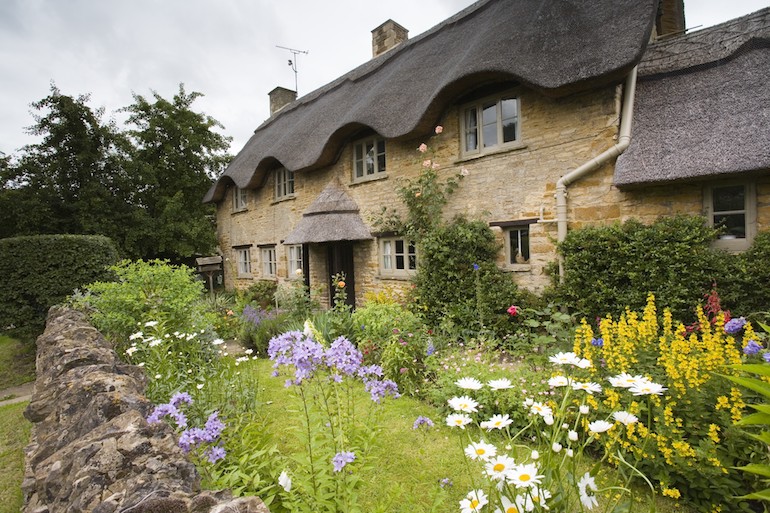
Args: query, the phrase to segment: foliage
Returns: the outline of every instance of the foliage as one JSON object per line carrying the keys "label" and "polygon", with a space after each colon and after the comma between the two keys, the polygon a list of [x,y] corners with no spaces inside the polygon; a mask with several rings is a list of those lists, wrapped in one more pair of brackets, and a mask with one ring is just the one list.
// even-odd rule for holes
{"label": "foliage", "polygon": [[732,275],[730,256],[709,246],[717,232],[705,225],[702,218],[694,216],[677,216],[664,218],[648,226],[634,220],[607,226],[591,226],[571,231],[558,248],[564,259],[564,278],[558,288],[557,299],[563,304],[569,305],[577,314],[591,318],[608,313],[619,316],[627,306],[634,310],[643,308],[648,294],[653,292],[661,303],[667,304],[676,318],[685,319],[691,316],[695,306],[716,280]]}
{"label": "foliage", "polygon": [[[660,487],[662,493],[685,499],[703,512],[722,506],[722,511],[745,511],[748,507],[745,502],[732,500],[732,496],[745,494],[753,484],[729,469],[751,459],[761,449],[731,424],[742,417],[745,404],[751,399],[716,373],[731,365],[739,364],[742,358],[740,348],[757,338],[749,323],[743,325],[743,342],[736,341],[734,324],[726,324],[724,311],[713,312],[710,319],[699,306],[697,311],[698,323],[690,328],[675,323],[670,309],[664,310],[662,324],[658,320],[654,296],[651,295],[641,316],[630,310],[615,320],[609,315],[600,321],[597,335],[585,320],[576,334],[574,351],[595,364],[586,374],[591,380],[602,381],[612,374],[623,374],[631,383],[646,376],[663,385],[669,391],[660,397],[654,394],[643,400],[613,391],[607,393],[604,401],[593,404],[603,412],[611,411],[624,401],[629,412],[648,421],[635,427],[612,431],[603,439],[605,454],[618,463],[617,453],[633,463]],[[631,371],[641,373],[632,377]]]}
{"label": "foliage", "polygon": [[291,318],[301,320],[307,319],[314,311],[319,309],[320,305],[317,301],[312,299],[309,289],[302,280],[295,279],[279,284],[275,292],[275,301],[279,309],[287,313]]}
{"label": "foliage", "polygon": [[227,340],[231,340],[236,338],[241,324],[237,314],[236,296],[232,293],[228,292],[218,292],[216,293],[207,295],[201,300],[203,304],[204,309],[211,314],[213,323],[212,328],[220,338]]}
{"label": "foliage", "polygon": [[254,303],[264,310],[275,307],[275,297],[278,285],[276,281],[272,280],[256,280],[245,290],[239,292],[239,301],[245,304]]}
{"label": "foliage", "polygon": [[18,156],[0,159],[0,237],[60,233],[105,235],[114,241],[123,256],[149,259],[162,257],[176,260],[210,252],[215,244],[214,227],[208,216],[213,213],[213,208],[200,202],[227,158],[228,139],[213,130],[221,126],[212,118],[192,110],[192,105],[201,93],[186,93],[182,85],[170,102],[153,93],[153,102],[135,94],[134,103],[126,108],[130,129],[121,131],[113,121],[105,122],[103,109],[91,109],[89,95],[67,96],[53,84],[49,96],[33,104],[35,123],[28,132],[41,138],[41,142],[24,147]]}
{"label": "foliage", "polygon": [[103,236],[43,235],[0,239],[0,273],[5,281],[5,288],[0,303],[0,328],[31,325],[37,327],[42,326],[49,308],[61,302],[76,289],[96,280],[110,279],[111,274],[107,270],[107,266],[115,264],[119,258],[113,242]]}
{"label": "foliage", "polygon": [[496,267],[497,244],[493,233],[486,223],[457,217],[450,223],[436,228],[425,237],[419,247],[421,260],[415,280],[416,288],[413,292],[414,305],[430,326],[442,326],[445,331],[453,331],[464,339],[487,329],[498,334],[510,331],[510,316],[506,309],[516,304],[519,296],[518,289],[510,277]]}
{"label": "foliage", "polygon": [[502,337],[501,348],[509,354],[516,356],[527,356],[526,363],[536,369],[540,368],[548,355],[567,348],[561,347],[574,336],[574,324],[571,316],[553,304],[549,304],[541,308],[517,308],[511,333]]}
{"label": "foliage", "polygon": [[352,330],[351,318],[352,312],[352,306],[348,304],[347,300],[346,277],[344,272],[340,272],[331,277],[332,284],[334,285],[333,303],[326,319],[327,323],[325,337],[326,340],[332,340],[341,336],[347,336]]}
{"label": "foliage", "polygon": [[735,256],[737,260],[737,271],[734,276],[724,278],[719,284],[719,288],[723,295],[725,304],[732,310],[745,312],[747,316],[761,312],[770,311],[770,301],[767,296],[770,289],[770,268],[767,264],[770,259],[770,231],[765,231],[757,234],[750,248],[745,252]]}
{"label": "foliage", "polygon": [[15,339],[0,335],[0,370],[0,390],[30,382],[35,380],[35,344],[23,343]]}
{"label": "foliage", "polygon": [[238,341],[245,346],[253,349],[258,355],[263,356],[267,354],[267,350],[270,339],[279,334],[283,331],[288,315],[278,310],[266,310],[249,304],[244,307],[240,317],[240,327],[238,333]]}
{"label": "foliage", "polygon": [[193,269],[183,265],[175,266],[161,260],[131,262],[126,260],[110,268],[117,277],[117,281],[90,283],[84,296],[73,299],[74,305],[89,310],[91,322],[107,337],[118,342],[124,342],[138,327],[148,322],[160,322],[171,327],[184,327],[187,333],[195,333],[208,328],[212,321],[200,299],[203,294],[203,283],[197,280]]}

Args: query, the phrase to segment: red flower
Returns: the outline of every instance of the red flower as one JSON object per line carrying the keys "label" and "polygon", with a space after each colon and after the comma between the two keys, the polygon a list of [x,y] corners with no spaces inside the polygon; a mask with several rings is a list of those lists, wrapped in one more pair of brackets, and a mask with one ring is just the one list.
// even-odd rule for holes
{"label": "red flower", "polygon": [[507,309],[507,313],[511,316],[516,316],[518,313],[518,307],[514,305],[512,305]]}

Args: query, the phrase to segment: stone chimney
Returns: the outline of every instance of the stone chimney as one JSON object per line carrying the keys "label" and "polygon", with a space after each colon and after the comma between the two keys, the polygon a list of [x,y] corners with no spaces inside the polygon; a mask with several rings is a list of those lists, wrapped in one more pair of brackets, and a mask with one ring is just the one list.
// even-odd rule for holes
{"label": "stone chimney", "polygon": [[684,34],[686,28],[684,10],[684,0],[661,0],[658,7],[658,11],[656,21],[655,30],[657,38],[663,38],[671,36]]}
{"label": "stone chimney", "polygon": [[408,39],[408,30],[390,19],[372,31],[372,50],[373,58],[378,56],[388,51]]}
{"label": "stone chimney", "polygon": [[279,86],[268,93],[270,100],[270,114],[271,116],[293,101],[297,100],[297,92]]}

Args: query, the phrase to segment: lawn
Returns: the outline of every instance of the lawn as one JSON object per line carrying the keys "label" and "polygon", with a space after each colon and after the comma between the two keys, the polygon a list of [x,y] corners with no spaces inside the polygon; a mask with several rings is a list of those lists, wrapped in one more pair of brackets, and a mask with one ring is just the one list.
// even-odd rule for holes
{"label": "lawn", "polygon": [[[31,425],[23,416],[23,412],[28,404],[24,402],[0,407],[0,513],[18,513],[21,509],[23,501],[21,486],[24,470],[24,461],[23,448],[28,442]],[[1,371],[5,372],[7,368],[3,367]]]}
{"label": "lawn", "polygon": [[34,342],[25,342],[6,336],[0,335],[0,376],[0,390],[11,387],[17,386],[35,380],[35,347]]}

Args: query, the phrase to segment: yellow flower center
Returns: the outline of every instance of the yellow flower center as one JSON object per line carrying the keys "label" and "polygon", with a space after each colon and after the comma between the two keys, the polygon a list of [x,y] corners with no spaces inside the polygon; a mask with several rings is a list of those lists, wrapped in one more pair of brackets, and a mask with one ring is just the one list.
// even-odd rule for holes
{"label": "yellow flower center", "polygon": [[478,455],[482,455],[486,453],[485,449],[481,448],[477,448],[476,450],[476,454]]}
{"label": "yellow flower center", "polygon": [[519,479],[521,480],[519,481],[525,482],[529,481],[531,479],[530,475],[526,474],[521,474]]}
{"label": "yellow flower center", "polygon": [[475,509],[478,507],[479,503],[479,501],[475,499],[473,499],[470,504],[471,509]]}
{"label": "yellow flower center", "polygon": [[500,472],[504,470],[505,469],[505,465],[501,463],[498,463],[494,465],[493,470],[496,472]]}
{"label": "yellow flower center", "polygon": [[515,506],[511,506],[505,510],[505,513],[519,513],[519,511]]}

